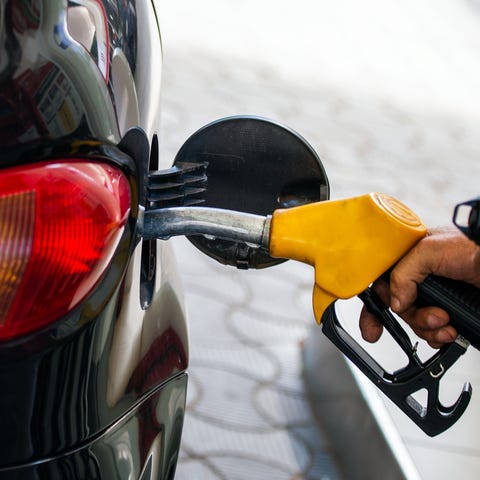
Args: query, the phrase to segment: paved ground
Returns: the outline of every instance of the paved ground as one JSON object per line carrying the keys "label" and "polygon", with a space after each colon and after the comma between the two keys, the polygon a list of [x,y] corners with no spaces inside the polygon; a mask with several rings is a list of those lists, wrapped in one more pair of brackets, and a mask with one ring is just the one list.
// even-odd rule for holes
{"label": "paved ground", "polygon": [[[449,223],[453,204],[479,194],[480,159],[480,2],[437,0],[378,0],[325,2],[272,0],[216,0],[173,2],[161,1],[159,10],[164,42],[165,64],[161,155],[169,164],[185,139],[203,125],[220,117],[248,113],[270,117],[299,131],[314,147],[322,158],[330,180],[333,199],[378,190],[394,195],[416,210],[429,225]],[[312,421],[301,378],[301,343],[314,324],[310,308],[311,270],[301,265],[287,264],[262,272],[239,272],[216,264],[195,251],[184,239],[175,243],[186,288],[190,314],[192,363],[189,401],[178,479],[292,478],[325,479],[343,478],[327,439]],[[477,478],[479,452],[475,434],[480,426],[480,409],[474,399],[471,408],[469,445],[444,441],[436,451],[428,440],[420,441],[407,433],[406,441],[415,441],[420,455],[432,458],[423,478],[450,479],[449,470],[441,463],[445,453],[455,449],[457,463],[469,466],[459,478],[466,480]],[[466,368],[466,373],[475,375],[474,365]]]}
{"label": "paved ground", "polygon": [[307,402],[301,375],[300,345],[312,324],[308,296],[304,294],[307,284],[304,268],[279,267],[261,272],[242,272],[214,264],[210,259],[201,257],[184,241],[176,244],[184,276],[191,321],[191,380],[188,398],[189,408],[185,424],[182,455],[178,475],[180,479],[204,478],[209,479],[285,479],[298,478],[328,480],[340,478],[328,443],[314,421]]}

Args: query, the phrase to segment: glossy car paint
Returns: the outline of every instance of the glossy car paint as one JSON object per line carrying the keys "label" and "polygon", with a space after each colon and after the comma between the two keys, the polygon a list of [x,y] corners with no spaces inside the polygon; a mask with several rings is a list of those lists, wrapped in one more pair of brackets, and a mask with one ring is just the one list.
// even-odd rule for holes
{"label": "glossy car paint", "polygon": [[[157,168],[161,61],[161,43],[154,6],[149,0],[84,0],[80,1],[0,0],[0,121],[0,169],[10,166],[73,156],[111,163],[120,167],[128,177],[132,192],[131,215],[113,260],[92,292],[71,312],[48,327],[0,345],[0,478],[172,478],[179,447],[185,402],[188,337],[183,301],[174,259],[165,242],[140,241],[135,231],[139,204],[142,198],[138,178],[145,174],[144,168]],[[129,128],[141,126],[151,146],[150,159],[131,158],[117,146]]]}

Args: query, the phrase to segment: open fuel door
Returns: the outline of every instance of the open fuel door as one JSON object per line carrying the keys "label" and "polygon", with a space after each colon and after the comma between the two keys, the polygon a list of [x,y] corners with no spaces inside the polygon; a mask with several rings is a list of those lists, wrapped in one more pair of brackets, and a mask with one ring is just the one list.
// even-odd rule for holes
{"label": "open fuel door", "polygon": [[[253,116],[235,116],[216,121],[200,129],[189,138],[180,149],[174,161],[174,165],[199,164],[204,166],[207,180],[201,206],[237,211],[265,216],[280,208],[287,208],[313,202],[323,201],[329,199],[329,186],[328,179],[320,159],[308,142],[293,130],[267,119]],[[266,250],[252,247],[245,243],[199,235],[189,236],[189,240],[204,253],[222,263],[242,268],[263,268],[280,263],[285,260],[270,257]]]}

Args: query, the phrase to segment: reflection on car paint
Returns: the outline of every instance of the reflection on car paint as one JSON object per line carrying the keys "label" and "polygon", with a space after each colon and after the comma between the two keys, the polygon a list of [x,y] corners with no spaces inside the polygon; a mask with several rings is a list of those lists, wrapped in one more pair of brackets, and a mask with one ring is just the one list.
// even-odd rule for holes
{"label": "reflection on car paint", "polygon": [[[63,9],[63,1],[53,0],[43,3],[38,0],[12,0],[2,5],[2,31],[5,38],[1,38],[7,54],[0,62],[0,142],[6,147],[46,139],[55,139],[73,135],[77,138],[97,138],[117,143],[120,139],[117,122],[118,108],[111,76],[109,72],[115,50],[120,49],[127,60],[131,75],[135,72],[136,60],[136,10],[134,1],[123,2],[90,0],[70,1],[66,19]],[[92,34],[81,37],[81,32],[87,30]],[[104,88],[98,80],[100,75],[104,80]]]}

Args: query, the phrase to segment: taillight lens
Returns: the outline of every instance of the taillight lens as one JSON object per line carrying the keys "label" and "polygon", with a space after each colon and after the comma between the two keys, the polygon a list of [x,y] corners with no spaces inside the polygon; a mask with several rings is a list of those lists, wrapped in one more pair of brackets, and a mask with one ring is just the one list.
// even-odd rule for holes
{"label": "taillight lens", "polygon": [[58,319],[77,305],[88,294],[99,279],[111,260],[127,221],[130,208],[130,192],[127,178],[120,170],[109,165],[69,159],[68,161],[45,163],[0,170],[0,340],[12,338],[37,329]]}

